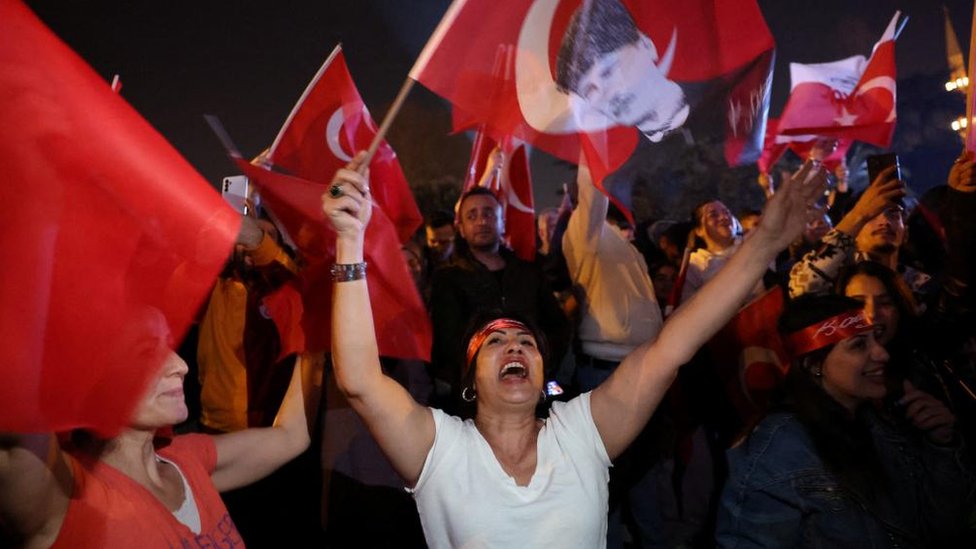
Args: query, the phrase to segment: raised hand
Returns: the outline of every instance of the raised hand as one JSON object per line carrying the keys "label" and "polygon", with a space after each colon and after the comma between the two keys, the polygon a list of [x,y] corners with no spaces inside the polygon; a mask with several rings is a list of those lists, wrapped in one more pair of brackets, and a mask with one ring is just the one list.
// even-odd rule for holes
{"label": "raised hand", "polygon": [[824,195],[828,175],[820,163],[807,161],[790,179],[783,183],[767,203],[758,227],[754,233],[768,241],[770,246],[778,250],[783,249],[798,236],[802,233],[807,223],[823,215],[823,208],[816,206],[816,201]]}
{"label": "raised hand", "polygon": [[323,211],[332,224],[340,239],[348,237],[355,239],[361,238],[370,219],[372,210],[372,202],[370,192],[368,167],[365,163],[366,152],[360,152],[343,168],[337,171],[327,191],[322,195],[322,205]]}
{"label": "raised hand", "polygon": [[876,178],[867,187],[861,197],[854,206],[834,228],[839,231],[851,236],[856,236],[867,223],[893,205],[907,193],[904,183],[895,177],[896,166],[890,166],[880,172]]}
{"label": "raised hand", "polygon": [[976,192],[976,170],[974,170],[974,156],[972,152],[964,151],[960,157],[956,159],[950,171],[948,181],[948,186],[958,191],[968,193]]}

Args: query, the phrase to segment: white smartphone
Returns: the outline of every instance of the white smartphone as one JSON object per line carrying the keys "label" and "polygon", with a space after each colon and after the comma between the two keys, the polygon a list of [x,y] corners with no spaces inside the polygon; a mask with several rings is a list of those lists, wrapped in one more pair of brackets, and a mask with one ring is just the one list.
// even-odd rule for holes
{"label": "white smartphone", "polygon": [[221,193],[224,199],[237,211],[245,215],[249,214],[247,200],[249,196],[250,187],[248,177],[243,175],[225,177],[223,180]]}

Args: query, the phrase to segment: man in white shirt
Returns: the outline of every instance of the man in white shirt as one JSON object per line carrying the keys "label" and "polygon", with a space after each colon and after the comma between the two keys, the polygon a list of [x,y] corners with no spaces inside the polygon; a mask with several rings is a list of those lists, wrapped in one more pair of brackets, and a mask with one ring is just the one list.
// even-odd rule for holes
{"label": "man in white shirt", "polygon": [[[607,215],[611,207],[607,197],[594,186],[588,168],[581,162],[578,178],[578,204],[571,216],[562,240],[563,250],[570,276],[577,289],[580,300],[580,321],[577,332],[580,352],[577,356],[577,378],[581,391],[591,391],[610,375],[622,359],[642,342],[655,338],[662,327],[662,316],[643,255],[632,245],[633,231],[621,215]],[[656,503],[657,497],[653,475],[648,474],[646,479],[629,488],[628,498],[645,546],[659,544],[663,529]],[[608,548],[622,547],[623,528],[618,507],[615,511],[612,501],[608,533]],[[653,459],[649,456],[633,456],[639,459]]]}

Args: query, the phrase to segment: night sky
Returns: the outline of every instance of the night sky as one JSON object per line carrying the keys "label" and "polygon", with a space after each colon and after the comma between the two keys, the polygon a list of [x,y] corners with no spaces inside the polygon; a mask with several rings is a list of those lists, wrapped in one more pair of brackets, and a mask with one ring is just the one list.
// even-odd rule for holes
{"label": "night sky", "polygon": [[[414,59],[450,2],[446,0],[340,0],[278,2],[224,1],[121,2],[46,0],[27,2],[43,20],[107,80],[119,72],[124,85],[122,95],[162,133],[210,181],[215,183],[233,171],[201,115],[217,114],[245,154],[254,155],[270,145],[290,109],[335,44],[342,41],[350,69],[365,100],[378,119],[398,91]],[[760,5],[778,45],[771,116],[778,116],[789,92],[788,62],[826,62],[858,54],[867,55],[896,8],[911,16],[897,47],[898,78],[946,73],[942,4],[929,0],[818,0],[814,1],[760,0]],[[972,1],[946,0],[963,50],[968,49]],[[445,118],[447,110],[429,92],[414,89],[410,101]],[[412,165],[431,160],[409,157],[410,143],[398,143],[396,124],[390,138],[409,177]],[[449,141],[457,158],[443,165],[453,171],[467,162],[464,136],[457,136]],[[536,178],[537,206],[555,205],[558,198],[546,181]]]}

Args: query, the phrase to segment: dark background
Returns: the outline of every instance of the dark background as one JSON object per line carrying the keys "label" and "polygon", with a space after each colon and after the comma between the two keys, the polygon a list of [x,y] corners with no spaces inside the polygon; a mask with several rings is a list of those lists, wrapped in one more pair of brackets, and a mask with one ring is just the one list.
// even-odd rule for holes
{"label": "dark background", "polygon": [[[47,0],[27,2],[44,21],[107,80],[120,73],[125,97],[214,185],[233,170],[201,115],[217,114],[246,156],[257,154],[271,143],[293,105],[334,45],[342,41],[350,70],[375,119],[380,120],[402,84],[415,57],[450,3],[446,0],[353,0],[273,2],[219,1],[124,2]],[[947,73],[942,5],[935,1],[833,0],[804,1],[760,0],[760,5],[778,45],[771,117],[779,114],[789,93],[789,62],[826,62],[858,54],[867,55],[897,8],[911,17],[897,45],[898,83],[898,127],[892,149],[900,154],[911,186],[917,192],[942,182],[962,143],[948,125],[965,110],[962,94],[946,92],[943,86]],[[450,117],[446,103],[417,85],[389,136],[423,210],[450,200],[456,191],[469,154],[468,136],[448,136]],[[634,206],[638,217],[683,216],[688,204],[703,196],[718,196],[737,209],[762,202],[754,183],[754,166],[712,176],[699,173],[693,180],[647,181]],[[537,207],[558,205],[560,184],[572,178],[571,168],[542,154],[532,155]],[[947,0],[946,4],[964,51],[968,50],[972,3],[967,0]],[[855,186],[863,184],[863,156],[873,150],[859,146],[852,168]]]}

